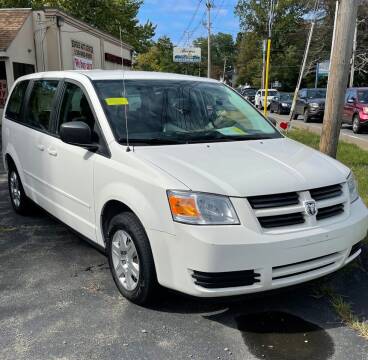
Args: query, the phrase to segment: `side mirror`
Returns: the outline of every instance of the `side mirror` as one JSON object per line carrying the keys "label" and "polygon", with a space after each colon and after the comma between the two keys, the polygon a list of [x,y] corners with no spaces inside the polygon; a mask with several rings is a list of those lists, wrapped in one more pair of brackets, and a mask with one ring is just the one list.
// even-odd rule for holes
{"label": "side mirror", "polygon": [[92,136],[90,127],[84,122],[80,121],[74,121],[72,122],[68,122],[61,125],[60,130],[60,137],[63,142],[73,145],[85,148],[91,151],[94,151],[98,149],[98,144],[92,143]]}
{"label": "side mirror", "polygon": [[278,101],[280,99],[278,97],[274,97],[273,99],[274,101]]}
{"label": "side mirror", "polygon": [[353,97],[351,98],[350,98],[346,101],[349,103],[355,103],[355,98]]}

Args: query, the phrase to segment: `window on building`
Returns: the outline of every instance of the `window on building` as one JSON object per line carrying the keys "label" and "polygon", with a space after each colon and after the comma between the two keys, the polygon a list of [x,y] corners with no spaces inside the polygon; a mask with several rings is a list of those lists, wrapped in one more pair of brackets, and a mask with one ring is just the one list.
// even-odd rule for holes
{"label": "window on building", "polygon": [[33,127],[46,131],[49,131],[51,127],[51,116],[53,103],[57,88],[58,84],[58,80],[39,80],[34,82],[32,92],[27,106],[26,113],[26,123]]}
{"label": "window on building", "polygon": [[0,108],[4,108],[7,96],[7,83],[6,70],[5,63],[4,61],[0,61]]}
{"label": "window on building", "polygon": [[14,80],[15,80],[20,77],[35,72],[35,68],[34,65],[30,64],[21,63],[13,62],[13,66]]}
{"label": "window on building", "polygon": [[23,81],[18,83],[15,87],[11,94],[6,111],[6,115],[5,116],[9,119],[17,121],[20,121],[22,106],[27,88],[29,81],[27,80],[28,81]]}

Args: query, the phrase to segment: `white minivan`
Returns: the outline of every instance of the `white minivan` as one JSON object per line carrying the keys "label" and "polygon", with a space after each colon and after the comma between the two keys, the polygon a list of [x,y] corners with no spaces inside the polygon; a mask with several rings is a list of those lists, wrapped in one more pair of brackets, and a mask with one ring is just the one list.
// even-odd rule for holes
{"label": "white minivan", "polygon": [[5,108],[2,126],[3,159],[8,173],[10,197],[15,211],[22,214],[29,213],[35,203],[104,250],[108,257],[113,278],[120,292],[131,301],[142,304],[150,300],[160,285],[199,297],[214,297],[251,293],[278,288],[310,280],[340,269],[361,253],[361,240],[367,235],[368,211],[358,194],[354,177],[349,169],[335,160],[284,136],[250,104],[229,87],[215,80],[171,74],[142,72],[93,70],[38,73],[19,78],[13,86]]}

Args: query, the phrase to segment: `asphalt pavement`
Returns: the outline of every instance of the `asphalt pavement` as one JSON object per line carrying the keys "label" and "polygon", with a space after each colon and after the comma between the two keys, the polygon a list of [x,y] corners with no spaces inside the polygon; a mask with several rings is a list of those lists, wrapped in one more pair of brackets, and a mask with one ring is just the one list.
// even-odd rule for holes
{"label": "asphalt pavement", "polygon": [[333,359],[346,360],[368,360],[368,341],[343,324],[332,308],[329,299],[318,292],[320,285],[334,285],[347,301],[351,301],[353,309],[360,319],[368,318],[368,257],[364,255],[361,261],[352,265],[330,278],[298,287],[290,288],[280,293],[219,300],[199,300],[168,291],[163,291],[160,299],[150,308],[140,307],[130,303],[120,295],[113,282],[105,256],[40,210],[36,210],[32,216],[22,217],[15,214],[11,207],[7,190],[6,175],[0,166],[0,359],[7,360],[142,359],[158,360],[175,359],[236,359],[317,360]]}

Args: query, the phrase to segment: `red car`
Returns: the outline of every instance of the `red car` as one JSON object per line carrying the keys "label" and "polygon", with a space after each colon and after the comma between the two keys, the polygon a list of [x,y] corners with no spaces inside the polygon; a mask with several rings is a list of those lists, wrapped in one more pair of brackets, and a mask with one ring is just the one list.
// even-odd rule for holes
{"label": "red car", "polygon": [[342,118],[342,123],[352,124],[354,133],[360,133],[364,128],[368,129],[368,87],[364,88],[348,88],[345,97],[345,103]]}

